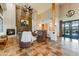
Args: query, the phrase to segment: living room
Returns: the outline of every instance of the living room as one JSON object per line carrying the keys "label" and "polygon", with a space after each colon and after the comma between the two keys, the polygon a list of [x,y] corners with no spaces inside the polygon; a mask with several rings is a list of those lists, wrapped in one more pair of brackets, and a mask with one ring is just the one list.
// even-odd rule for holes
{"label": "living room", "polygon": [[[76,13],[78,11],[77,7],[78,9],[79,4],[66,4],[50,3],[0,3],[0,47],[1,45],[0,51],[0,55],[9,56],[56,56],[69,55],[67,56],[72,55],[79,55],[78,47],[79,48],[78,40],[74,40],[73,37],[70,41],[70,37],[69,39],[67,39],[69,36],[66,38],[65,36],[67,35],[63,34],[62,22],[61,24],[60,21],[68,21],[76,19],[78,19],[78,13]],[[68,14],[70,10],[73,11],[75,10],[75,13],[74,15]],[[73,45],[74,43],[75,41],[75,45]],[[69,48],[72,47],[72,49]],[[68,52],[71,51],[71,53]],[[67,12],[67,16],[66,14]],[[64,36],[64,40],[63,38]],[[71,45],[70,43],[71,42]]]}

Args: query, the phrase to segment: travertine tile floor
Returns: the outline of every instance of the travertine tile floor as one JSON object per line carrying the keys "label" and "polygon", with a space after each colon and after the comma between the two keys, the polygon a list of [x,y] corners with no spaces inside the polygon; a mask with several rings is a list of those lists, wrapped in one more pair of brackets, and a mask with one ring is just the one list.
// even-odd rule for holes
{"label": "travertine tile floor", "polygon": [[[65,42],[63,39],[59,38],[58,38],[57,42],[49,40],[48,41],[47,43],[43,42],[39,43],[35,41],[35,43],[34,41],[30,48],[20,49],[19,46],[18,39],[17,39],[13,37],[14,38],[10,37],[12,38],[8,38],[8,40],[6,46],[2,45],[0,45],[0,55],[3,56],[68,56],[79,55],[78,48],[77,46],[76,50],[77,48],[77,51],[71,50],[71,46],[69,50],[69,45],[67,44],[71,44],[67,41],[67,43],[65,39]],[[79,46],[79,45],[78,44],[78,46]],[[73,47],[72,46],[72,48],[73,48]]]}
{"label": "travertine tile floor", "polygon": [[[62,41],[61,39],[61,44],[62,52],[65,53],[65,55],[78,56],[79,56],[79,39],[72,39],[72,40],[69,38],[64,38],[66,39],[62,38],[61,37]],[[63,51],[64,51],[65,52],[63,52]]]}

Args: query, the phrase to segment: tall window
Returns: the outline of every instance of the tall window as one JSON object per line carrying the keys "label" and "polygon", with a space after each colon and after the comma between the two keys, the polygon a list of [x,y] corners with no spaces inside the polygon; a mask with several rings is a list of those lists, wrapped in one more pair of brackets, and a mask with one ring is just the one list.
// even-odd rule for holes
{"label": "tall window", "polygon": [[0,19],[0,32],[3,32],[3,20],[1,16]]}

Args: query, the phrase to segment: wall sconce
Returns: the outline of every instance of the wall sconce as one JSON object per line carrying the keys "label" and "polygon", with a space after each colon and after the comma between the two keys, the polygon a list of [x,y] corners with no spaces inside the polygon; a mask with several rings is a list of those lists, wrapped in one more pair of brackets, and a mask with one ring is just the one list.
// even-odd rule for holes
{"label": "wall sconce", "polygon": [[41,27],[41,24],[39,24],[39,27]]}
{"label": "wall sconce", "polygon": [[49,27],[52,27],[52,23],[51,24],[50,22]]}
{"label": "wall sconce", "polygon": [[40,25],[42,24],[38,24],[37,29],[38,30],[40,30],[42,26]]}
{"label": "wall sconce", "polygon": [[52,29],[52,23],[50,23],[49,26],[49,31],[53,30]]}
{"label": "wall sconce", "polygon": [[55,21],[55,26],[57,26],[57,23]]}

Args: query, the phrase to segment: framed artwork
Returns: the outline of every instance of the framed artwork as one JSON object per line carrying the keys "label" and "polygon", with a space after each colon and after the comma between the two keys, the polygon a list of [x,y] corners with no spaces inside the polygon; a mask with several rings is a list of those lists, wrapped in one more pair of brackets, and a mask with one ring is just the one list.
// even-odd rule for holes
{"label": "framed artwork", "polygon": [[67,17],[72,17],[75,13],[75,11],[73,10],[69,10],[66,14]]}
{"label": "framed artwork", "polygon": [[21,22],[21,26],[25,26],[29,25],[29,21],[27,20],[22,19]]}

